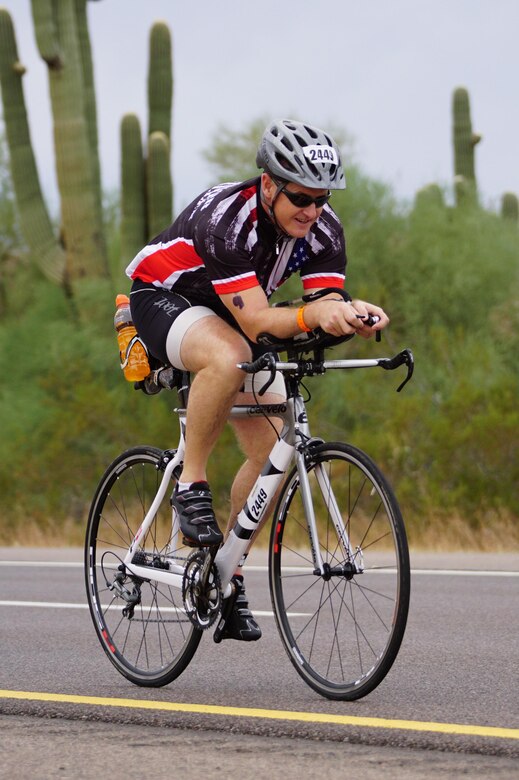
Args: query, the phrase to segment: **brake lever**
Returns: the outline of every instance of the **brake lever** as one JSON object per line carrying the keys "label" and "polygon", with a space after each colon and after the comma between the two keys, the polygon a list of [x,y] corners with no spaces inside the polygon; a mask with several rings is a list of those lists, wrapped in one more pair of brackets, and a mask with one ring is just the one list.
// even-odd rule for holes
{"label": "brake lever", "polygon": [[407,365],[407,376],[397,389],[397,392],[401,392],[405,385],[409,382],[413,375],[414,367],[414,359],[412,351],[409,349],[405,349],[392,358],[388,358],[380,359],[379,365],[386,370],[393,370],[402,365]]}
{"label": "brake lever", "polygon": [[270,376],[266,383],[262,386],[258,392],[258,396],[263,396],[275,380],[276,370],[276,361],[274,355],[271,353],[267,353],[268,362],[267,360],[263,370],[270,370]]}
{"label": "brake lever", "polygon": [[246,372],[254,374],[261,370],[270,370],[270,375],[267,381],[258,392],[258,396],[263,396],[274,381],[276,372],[276,359],[273,353],[269,352],[262,355],[251,363],[244,362],[237,364],[237,367]]}

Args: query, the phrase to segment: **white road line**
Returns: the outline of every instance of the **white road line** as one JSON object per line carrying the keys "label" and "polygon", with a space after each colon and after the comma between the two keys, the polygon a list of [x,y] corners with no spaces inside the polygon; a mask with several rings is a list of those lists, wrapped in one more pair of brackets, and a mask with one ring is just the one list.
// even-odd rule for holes
{"label": "white road line", "polygon": [[[63,609],[88,609],[88,604],[84,603],[67,603],[30,601],[0,600],[0,607],[44,608]],[[184,614],[184,610],[173,607],[161,607],[160,611],[163,613],[180,613]],[[273,617],[274,613],[270,611],[253,610],[255,615],[261,617]],[[289,617],[309,617],[310,613],[291,613],[287,613]],[[124,605],[114,605],[110,608],[113,610],[122,609]]]}
{"label": "white road line", "polygon": [[[411,569],[412,576],[430,575],[431,576],[465,576],[488,577],[519,577],[519,571],[503,571],[481,570],[459,569],[427,569]],[[83,562],[20,561],[0,560],[0,567],[16,567],[20,568],[31,567],[56,568],[84,568]],[[247,565],[243,568],[245,572],[267,572],[269,568],[265,565]],[[309,568],[300,566],[293,566],[289,569],[295,573],[304,573]],[[380,569],[380,573],[395,573],[395,569]]]}

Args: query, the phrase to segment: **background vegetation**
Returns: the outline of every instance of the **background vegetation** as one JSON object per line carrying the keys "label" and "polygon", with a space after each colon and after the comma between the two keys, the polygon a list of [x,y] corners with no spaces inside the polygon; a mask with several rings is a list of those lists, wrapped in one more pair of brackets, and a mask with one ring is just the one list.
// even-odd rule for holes
{"label": "background vegetation", "polygon": [[[454,96],[455,179],[449,192],[432,185],[418,193],[413,204],[400,202],[387,184],[368,178],[357,163],[347,165],[348,190],[333,194],[332,204],[345,225],[348,247],[348,290],[354,295],[383,305],[392,318],[381,344],[355,340],[335,350],[335,355],[381,356],[411,347],[416,359],[415,377],[401,395],[394,393],[401,376],[378,371],[327,374],[324,379],[308,380],[314,433],[332,439],[348,439],[370,453],[392,480],[403,508],[413,546],[506,549],[519,548],[518,436],[519,344],[519,237],[516,196],[507,192],[500,215],[484,207],[477,192],[473,156],[478,137],[472,133],[466,91],[457,89]],[[157,147],[160,161],[169,155],[169,125],[148,137],[148,159],[144,160],[138,121],[130,114],[122,120],[122,193],[104,197],[102,232],[106,263],[92,272],[76,261],[62,215],[53,229],[54,270],[64,246],[66,257],[64,280],[58,284],[30,241],[20,217],[20,198],[11,188],[7,146],[0,134],[0,466],[0,543],[81,543],[90,500],[102,471],[121,450],[142,442],[164,447],[174,446],[178,425],[171,411],[177,396],[164,392],[153,398],[136,392],[122,379],[113,324],[114,296],[130,286],[120,270],[130,260],[128,246],[141,246],[154,213],[152,199],[140,207],[130,188],[150,191],[152,150]],[[255,147],[266,121],[259,118],[238,133],[221,127],[206,155],[216,180],[235,180],[255,175]],[[225,433],[212,460],[210,476],[222,520],[227,510],[229,485],[241,459],[229,431]],[[169,34],[163,25],[151,37],[163,71],[171,68]],[[166,77],[158,103],[171,112],[171,82]],[[290,298],[299,294],[297,280],[291,280],[279,297]],[[171,204],[171,181],[158,181],[157,186]],[[0,59],[1,78],[12,78],[11,65]]]}
{"label": "background vegetation", "polygon": [[[402,394],[396,395],[397,376],[383,372],[329,373],[324,380],[309,380],[315,433],[331,438],[347,438],[368,451],[380,463],[396,487],[414,544],[440,546],[448,540],[450,544],[508,549],[517,543],[518,492],[519,284],[518,277],[519,239],[517,225],[478,207],[461,209],[419,200],[412,208],[396,201],[387,185],[369,179],[355,166],[348,169],[348,190],[333,195],[333,205],[346,225],[349,258],[348,287],[355,295],[382,303],[393,319],[382,343],[351,342],[334,351],[346,354],[379,355],[410,347],[417,358],[415,378]],[[23,261],[9,194],[2,192],[0,214],[12,215],[2,227],[3,292],[7,306],[0,323],[0,370],[3,377],[0,408],[0,492],[2,496],[1,540],[80,542],[91,496],[102,470],[121,449],[139,443],[173,446],[177,424],[170,410],[177,400],[171,393],[148,399],[123,380],[118,364],[111,297],[99,301],[81,326],[72,316],[64,293]],[[240,459],[229,432],[220,443],[211,474],[222,517],[225,513],[228,487]],[[117,220],[108,226],[108,235],[117,234]]]}

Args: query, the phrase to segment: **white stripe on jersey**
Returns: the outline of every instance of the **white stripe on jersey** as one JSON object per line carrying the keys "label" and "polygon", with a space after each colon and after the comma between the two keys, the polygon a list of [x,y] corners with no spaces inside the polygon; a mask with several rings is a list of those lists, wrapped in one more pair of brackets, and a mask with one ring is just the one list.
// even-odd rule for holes
{"label": "white stripe on jersey", "polygon": [[171,290],[174,285],[181,275],[185,273],[196,271],[204,267],[203,263],[199,264],[199,265],[188,268],[183,268],[176,271],[169,276],[159,285],[163,287]]}
{"label": "white stripe on jersey", "polygon": [[332,229],[332,226],[328,224],[324,219],[319,224],[319,228],[326,236],[330,241],[334,250],[337,251],[339,247],[336,231],[335,234]]}
{"label": "white stripe on jersey", "polygon": [[[226,238],[226,248],[232,250],[235,244],[237,238],[244,224],[249,217],[254,208],[257,208],[257,200],[256,196],[251,196],[245,202],[234,218],[231,224],[232,232]],[[213,229],[231,205],[241,196],[241,192],[237,192],[222,200],[215,208],[211,216],[209,227]],[[249,232],[247,240],[247,248],[249,249],[253,247],[256,241],[256,233],[257,217],[254,222],[254,226],[251,231],[254,233],[254,240],[251,241],[251,236]]]}
{"label": "white stripe on jersey", "polygon": [[321,278],[325,277],[330,278],[337,278],[341,282],[341,286],[345,279],[345,274],[334,273],[326,271],[323,271],[320,273],[305,274],[301,272],[301,279],[307,280],[311,280],[313,278]]}
{"label": "white stripe on jersey", "polygon": [[226,182],[221,184],[216,185],[207,191],[199,198],[192,211],[192,215],[196,214],[198,211],[202,211],[209,207],[217,195],[223,190],[227,189],[227,188],[236,186],[237,182],[233,183]]}
{"label": "white stripe on jersey", "polygon": [[305,238],[307,243],[312,251],[315,255],[319,254],[324,248],[324,247],[311,230]]}
{"label": "white stripe on jersey", "polygon": [[148,257],[158,251],[166,249],[178,243],[183,243],[190,246],[193,246],[193,240],[180,237],[178,237],[168,242],[161,242],[154,244],[150,244],[146,246],[138,253],[125,270],[126,275],[130,278],[140,263]]}
{"label": "white stripe on jersey", "polygon": [[[241,194],[241,192],[235,193],[224,199],[217,204],[212,213],[208,225],[208,231],[205,241],[206,250],[214,256],[217,254],[214,239],[214,230],[220,219],[224,216],[226,212]],[[253,196],[247,199],[247,200],[239,211],[231,224],[232,230],[232,234],[226,236],[225,247],[229,252],[233,250],[240,230],[252,211],[251,204],[256,205],[256,198]],[[255,244],[257,239],[255,227],[257,223],[257,218],[247,238],[246,248],[250,251]]]}
{"label": "white stripe on jersey", "polygon": [[253,277],[257,274],[253,271],[234,276],[216,280],[212,280],[213,286],[221,285],[225,285],[239,280],[248,278]]}

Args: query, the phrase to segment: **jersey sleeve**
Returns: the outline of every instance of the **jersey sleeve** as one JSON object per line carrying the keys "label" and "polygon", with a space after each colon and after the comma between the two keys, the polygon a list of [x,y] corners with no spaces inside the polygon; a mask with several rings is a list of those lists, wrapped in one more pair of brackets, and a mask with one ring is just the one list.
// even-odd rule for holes
{"label": "jersey sleeve", "polygon": [[225,294],[239,292],[259,285],[259,281],[251,264],[250,255],[243,251],[238,251],[236,247],[231,253],[225,248],[225,242],[217,238],[213,238],[211,250],[207,253],[205,262],[206,270],[214,290],[220,296]]}
{"label": "jersey sleeve", "polygon": [[252,186],[221,201],[212,212],[203,230],[203,252],[206,270],[215,291],[219,296],[249,289],[260,284],[251,261],[252,249],[256,241],[257,209],[256,187]]}

